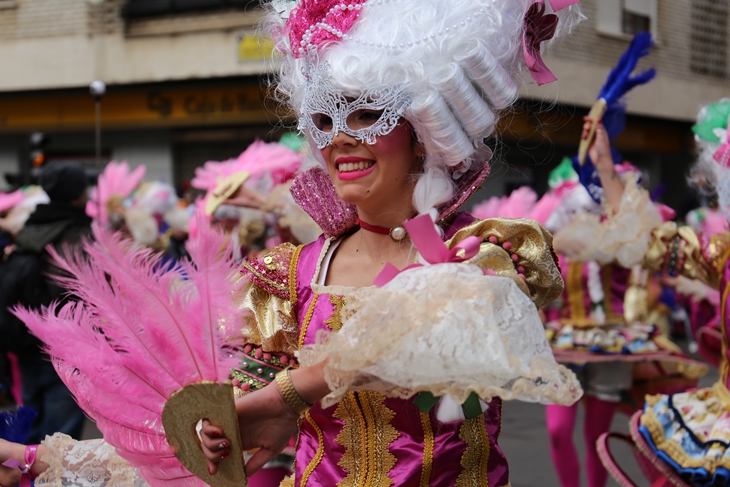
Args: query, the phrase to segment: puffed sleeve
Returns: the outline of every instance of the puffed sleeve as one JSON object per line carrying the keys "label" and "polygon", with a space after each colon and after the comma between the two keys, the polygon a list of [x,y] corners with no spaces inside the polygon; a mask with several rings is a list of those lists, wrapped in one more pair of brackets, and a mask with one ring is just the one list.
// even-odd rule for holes
{"label": "puffed sleeve", "polygon": [[679,227],[674,222],[667,222],[655,229],[653,233],[649,248],[644,259],[644,264],[647,268],[657,271],[665,272],[671,275],[681,275],[690,279],[697,279],[714,288],[719,288],[720,280],[722,276],[724,263],[730,251],[730,233],[724,232],[709,236],[702,234],[698,234],[689,226]]}
{"label": "puffed sleeve", "polygon": [[296,255],[302,249],[287,243],[276,247],[263,257],[242,263],[242,277],[246,282],[240,287],[241,291],[237,298],[243,316],[242,330],[246,343],[261,346],[265,352],[280,352],[291,354],[297,349],[298,326],[294,307],[290,298],[293,294],[291,287],[295,282],[295,276],[291,275],[292,263]]}
{"label": "puffed sleeve", "polygon": [[498,275],[512,279],[522,291],[532,299],[539,308],[546,305],[561,295],[564,285],[559,266],[557,257],[552,248],[552,237],[546,229],[533,220],[492,218],[475,222],[457,232],[447,243],[448,248],[452,248],[468,237],[473,236],[483,237],[484,241],[481,245],[479,253],[469,261],[486,271],[491,271]]}
{"label": "puffed sleeve", "polygon": [[473,393],[485,400],[495,397],[545,403],[572,404],[582,395],[581,388],[573,373],[554,360],[537,308],[560,294],[564,285],[551,246],[551,236],[538,224],[529,220],[490,219],[476,222],[458,232],[445,244],[451,249],[471,235],[485,238],[476,256],[463,263],[444,263],[407,268],[381,287],[361,288],[346,296],[341,315],[343,326],[336,334],[320,330],[315,344],[305,346],[300,353],[301,365],[312,365],[326,359],[325,377],[332,392],[321,401],[324,408],[336,402],[348,391],[360,389],[375,390],[393,397],[408,398],[423,390],[437,396],[448,396],[461,404]]}
{"label": "puffed sleeve", "polygon": [[651,200],[647,191],[638,185],[637,175],[628,172],[625,177],[625,189],[621,199],[619,211],[603,219],[598,215],[585,212],[579,214],[566,226],[555,233],[554,238],[555,250],[573,261],[595,261],[601,264],[617,263],[624,268],[630,268],[640,263],[644,257],[653,231],[662,224],[662,218],[657,208]]}

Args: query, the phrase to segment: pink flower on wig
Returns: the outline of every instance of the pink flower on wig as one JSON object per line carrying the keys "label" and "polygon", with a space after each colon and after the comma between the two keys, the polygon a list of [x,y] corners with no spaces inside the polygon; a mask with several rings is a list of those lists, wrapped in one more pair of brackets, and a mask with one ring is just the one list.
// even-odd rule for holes
{"label": "pink flower on wig", "polygon": [[298,58],[307,53],[311,45],[320,48],[324,43],[340,40],[343,35],[348,33],[358,19],[362,9],[367,0],[301,0],[291,13],[286,25],[286,30],[290,39],[291,49],[293,57]]}

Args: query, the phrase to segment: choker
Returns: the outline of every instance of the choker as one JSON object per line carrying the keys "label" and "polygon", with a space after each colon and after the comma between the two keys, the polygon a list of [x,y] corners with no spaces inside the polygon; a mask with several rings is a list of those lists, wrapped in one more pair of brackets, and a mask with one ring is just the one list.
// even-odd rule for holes
{"label": "choker", "polygon": [[403,240],[407,236],[407,232],[402,225],[397,225],[391,228],[382,227],[370,224],[363,221],[358,217],[356,223],[361,229],[375,233],[383,235],[389,235],[392,240],[399,242]]}

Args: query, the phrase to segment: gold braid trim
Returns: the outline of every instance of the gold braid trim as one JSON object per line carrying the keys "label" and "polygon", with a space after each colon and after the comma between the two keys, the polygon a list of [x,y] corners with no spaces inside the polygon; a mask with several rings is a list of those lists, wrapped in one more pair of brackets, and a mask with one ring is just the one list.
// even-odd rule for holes
{"label": "gold braid trim", "polygon": [[693,458],[688,455],[680,444],[675,439],[666,439],[664,435],[664,429],[653,409],[649,409],[642,414],[640,419],[641,425],[647,428],[656,448],[662,451],[683,468],[702,468],[713,475],[717,468],[722,467],[730,470],[730,459],[724,456],[717,460],[707,457],[697,458]]}
{"label": "gold braid trim", "polygon": [[357,403],[354,392],[349,392],[339,403],[333,415],[344,423],[344,427],[334,440],[345,448],[345,453],[338,463],[348,473],[344,479],[338,483],[338,487],[355,487],[363,484],[366,465],[364,461],[366,446],[365,435],[359,435],[365,429],[364,418]]}
{"label": "gold braid trim", "polygon": [[584,292],[582,282],[582,277],[583,267],[581,262],[570,262],[568,270],[567,289],[568,299],[570,306],[570,321],[586,321],[586,316]]}
{"label": "gold braid trim", "polygon": [[318,443],[317,450],[313,458],[307,466],[302,476],[300,487],[306,486],[310,476],[315,469],[321,462],[324,455],[324,441],[323,434],[321,429],[312,418],[311,413],[307,410],[305,417],[306,419],[316,432]]}
{"label": "gold braid trim", "polygon": [[330,301],[334,307],[334,311],[332,315],[329,319],[325,320],[325,324],[333,331],[337,332],[341,329],[343,325],[341,313],[343,308],[345,304],[345,298],[343,297],[331,294],[329,296]]}
{"label": "gold braid trim", "polygon": [[358,393],[365,416],[367,424],[371,425],[366,432],[368,446],[367,451],[368,463],[367,478],[364,487],[389,487],[395,483],[387,474],[396,466],[396,457],[389,452],[389,445],[399,437],[399,432],[390,424],[396,414],[385,405],[385,395],[372,391],[363,391]]}
{"label": "gold braid trim", "polygon": [[419,412],[424,434],[424,451],[423,455],[421,476],[420,480],[419,487],[429,487],[433,461],[434,445],[434,435],[432,427],[430,415],[427,413]]}
{"label": "gold braid trim", "polygon": [[298,342],[298,348],[300,351],[303,346],[305,337],[315,309],[316,303],[320,295],[315,294],[309,306],[303,323],[301,327]]}
{"label": "gold braid trim", "polygon": [[465,421],[461,424],[459,438],[466,443],[467,447],[461,459],[461,463],[462,471],[456,480],[455,487],[488,487],[488,464],[490,452],[490,446],[483,415]]}
{"label": "gold braid trim", "polygon": [[388,474],[396,464],[396,458],[389,452],[389,445],[399,437],[399,432],[390,424],[396,414],[384,405],[385,398],[382,394],[371,391],[349,392],[338,406],[333,416],[346,424],[335,441],[346,449],[338,465],[347,471],[348,475],[339,483],[337,487],[390,487],[395,483],[389,478]]}
{"label": "gold braid trim", "polygon": [[299,245],[293,253],[289,269],[289,297],[292,307],[296,305],[298,301],[297,290],[297,280],[296,275],[300,254],[305,245]]}
{"label": "gold braid trim", "polygon": [[610,323],[623,322],[623,316],[617,316],[613,308],[612,295],[611,288],[613,269],[611,265],[604,266],[601,266],[602,285],[604,294],[604,304],[606,320],[606,323]]}

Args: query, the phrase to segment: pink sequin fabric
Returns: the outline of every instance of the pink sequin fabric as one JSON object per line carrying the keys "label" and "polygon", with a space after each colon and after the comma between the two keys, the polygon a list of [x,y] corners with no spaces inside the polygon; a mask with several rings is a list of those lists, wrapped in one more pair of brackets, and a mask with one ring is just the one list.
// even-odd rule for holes
{"label": "pink sequin fabric", "polygon": [[333,184],[327,172],[320,167],[314,167],[298,175],[291,184],[290,191],[295,201],[320,227],[327,238],[340,236],[356,225],[357,215],[356,207],[341,200],[337,195]]}
{"label": "pink sequin fabric", "polygon": [[[298,175],[292,183],[290,190],[295,202],[322,228],[325,238],[338,237],[356,225],[357,215],[356,207],[341,200],[338,196],[330,178],[326,171],[320,167],[314,167]],[[455,196],[447,203],[439,207],[439,222],[445,220],[454,214],[469,198],[473,193],[477,191],[490,174],[490,165],[486,162],[463,175],[456,183],[456,189]]]}
{"label": "pink sequin fabric", "polygon": [[359,17],[363,7],[367,0],[301,0],[291,13],[287,22],[286,27],[290,40],[293,57],[298,58],[307,53],[312,46],[319,48],[326,42],[337,41],[347,34]]}

